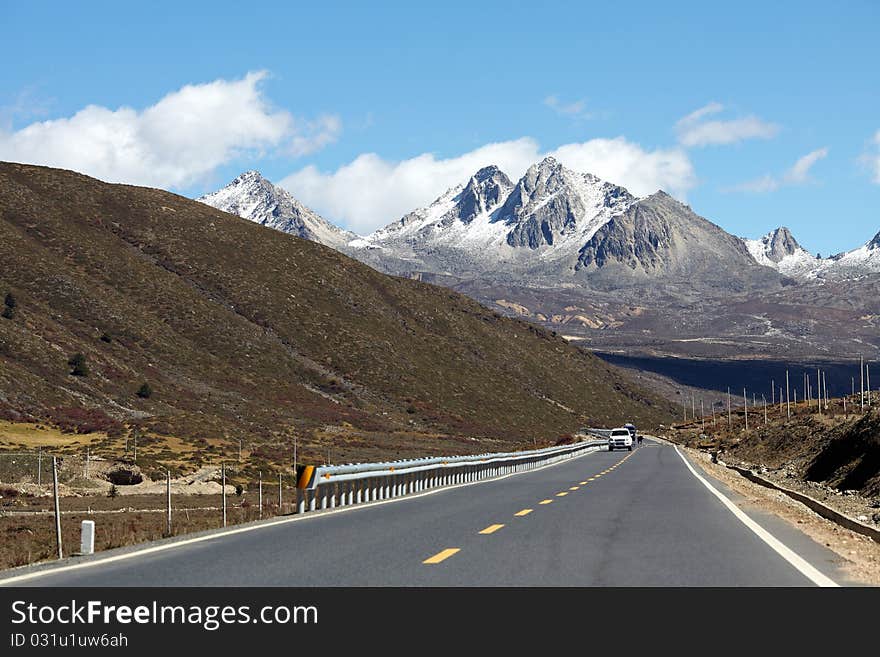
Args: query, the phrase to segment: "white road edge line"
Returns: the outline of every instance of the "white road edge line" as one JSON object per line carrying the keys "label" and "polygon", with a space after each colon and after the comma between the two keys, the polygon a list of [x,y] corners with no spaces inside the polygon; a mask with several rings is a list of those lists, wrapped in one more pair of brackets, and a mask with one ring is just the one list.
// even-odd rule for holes
{"label": "white road edge line", "polygon": [[693,475],[730,510],[733,515],[797,570],[819,587],[839,587],[839,585],[818,570],[772,535],[746,514],[698,473],[679,450],[677,446],[674,446],[676,452]]}
{"label": "white road edge line", "polygon": [[[424,492],[331,509],[319,510],[283,519],[215,532],[207,535],[147,547],[116,555],[96,559],[85,562],[73,563],[6,578],[0,573],[0,587],[37,578],[103,565],[228,536],[276,526],[288,523],[320,518],[338,514],[422,497],[459,488],[489,483],[567,463],[574,459],[566,459],[522,472],[515,472],[489,479],[436,488]],[[600,450],[600,447],[586,449],[583,453],[572,458],[577,459]]]}

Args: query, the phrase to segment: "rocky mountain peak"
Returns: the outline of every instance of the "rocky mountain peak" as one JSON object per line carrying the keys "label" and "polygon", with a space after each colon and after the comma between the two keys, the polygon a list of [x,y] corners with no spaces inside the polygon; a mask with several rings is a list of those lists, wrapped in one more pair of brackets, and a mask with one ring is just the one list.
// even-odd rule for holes
{"label": "rocky mountain peak", "polygon": [[788,228],[783,226],[776,229],[765,236],[761,240],[765,248],[765,254],[772,262],[780,262],[784,257],[798,253],[802,248],[795,239]]}
{"label": "rocky mountain peak", "polygon": [[241,174],[222,189],[197,199],[198,201],[243,218],[280,231],[330,246],[337,247],[355,238],[353,234],[339,229],[302,204],[283,188],[278,187],[262,176],[259,171],[251,170]]}
{"label": "rocky mountain peak", "polygon": [[867,245],[869,250],[880,249],[880,233],[879,231]]}
{"label": "rocky mountain peak", "polygon": [[487,211],[501,203],[514,185],[507,176],[497,167],[493,165],[481,169],[472,177],[457,199],[456,209],[453,216],[467,224],[482,213]]}

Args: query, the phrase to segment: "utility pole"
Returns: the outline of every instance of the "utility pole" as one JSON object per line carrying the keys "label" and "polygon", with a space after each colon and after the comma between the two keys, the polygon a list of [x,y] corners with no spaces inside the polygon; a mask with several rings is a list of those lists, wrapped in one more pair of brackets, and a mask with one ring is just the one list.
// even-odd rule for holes
{"label": "utility pole", "polygon": [[63,558],[62,538],[61,527],[61,520],[58,485],[58,476],[57,457],[52,456],[53,480],[53,487],[54,507],[56,542],[58,560]]}
{"label": "utility pole", "polygon": [[259,518],[262,519],[263,507],[262,481],[262,474],[259,470],[259,495],[258,499],[259,507]]}
{"label": "utility pole", "polygon": [[860,353],[860,410],[864,412],[864,371],[863,358]]}
{"label": "utility pole", "polygon": [[768,420],[767,415],[767,406],[766,399],[765,395],[762,394],[762,398],[764,414],[764,424],[766,425]]}
{"label": "utility pole", "polygon": [[828,395],[827,384],[826,373],[824,370],[822,373],[822,389],[824,392],[824,407],[827,411],[829,407],[828,404]]}
{"label": "utility pole", "polygon": [[42,459],[41,446],[38,446],[38,457],[37,480],[38,486],[41,490],[41,467]]}
{"label": "utility pole", "polygon": [[772,378],[771,381],[771,405],[775,405],[775,382]]}
{"label": "utility pole", "polygon": [[692,418],[695,419],[695,395],[692,391]]}
{"label": "utility pole", "polygon": [[745,419],[745,428],[747,432],[748,430],[748,408],[746,392],[746,388],[743,389],[744,397]]}
{"label": "utility pole", "polygon": [[170,470],[166,470],[166,535],[171,537],[172,529],[172,516],[171,493],[171,481]]}
{"label": "utility pole", "polygon": [[731,398],[730,389],[729,386],[727,390],[728,406],[728,429],[730,430],[732,425],[731,406]]}
{"label": "utility pole", "polygon": [[90,455],[89,448],[87,445],[86,452],[86,453],[84,465],[84,479],[88,479],[89,469],[89,457]]}
{"label": "utility pole", "polygon": [[867,402],[870,407],[871,404],[871,390],[870,377],[869,364],[867,363],[865,364],[866,376]]}
{"label": "utility pole", "polygon": [[790,371],[786,370],[786,394],[787,416],[789,420],[791,417],[791,408],[790,401],[791,403],[790,391],[789,376],[789,372]]}
{"label": "utility pole", "polygon": [[702,432],[705,433],[705,417],[703,400],[701,397],[701,416]]}

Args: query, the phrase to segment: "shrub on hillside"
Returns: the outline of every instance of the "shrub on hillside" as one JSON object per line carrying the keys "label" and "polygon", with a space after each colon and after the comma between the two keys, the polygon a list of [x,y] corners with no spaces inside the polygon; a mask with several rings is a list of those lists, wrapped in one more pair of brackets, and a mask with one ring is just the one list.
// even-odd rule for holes
{"label": "shrub on hillside", "polygon": [[153,391],[150,385],[145,381],[140,387],[136,393],[138,397],[145,399],[151,397]]}
{"label": "shrub on hillside", "polygon": [[122,434],[122,423],[108,415],[99,409],[89,409],[77,407],[56,407],[50,411],[49,418],[52,423],[66,433],[88,434],[94,432],[105,432],[109,435],[118,436]]}
{"label": "shrub on hillside", "polygon": [[71,369],[70,374],[74,376],[88,376],[88,368],[85,356],[81,353],[76,353],[69,358],[68,365]]}

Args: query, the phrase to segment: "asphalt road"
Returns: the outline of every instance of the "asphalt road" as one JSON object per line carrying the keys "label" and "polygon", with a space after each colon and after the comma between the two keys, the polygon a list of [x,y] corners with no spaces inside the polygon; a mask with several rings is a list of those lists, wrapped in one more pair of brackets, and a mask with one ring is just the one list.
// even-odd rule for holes
{"label": "asphalt road", "polygon": [[[543,469],[500,479],[372,505],[311,514],[286,522],[191,543],[182,540],[172,548],[113,561],[96,554],[93,567],[46,573],[14,584],[36,586],[672,586],[809,586],[814,583],[748,528],[692,474],[673,447],[648,441],[632,452],[596,452]],[[832,574],[821,550],[800,534],[787,529],[786,544],[802,555],[827,574]]]}

